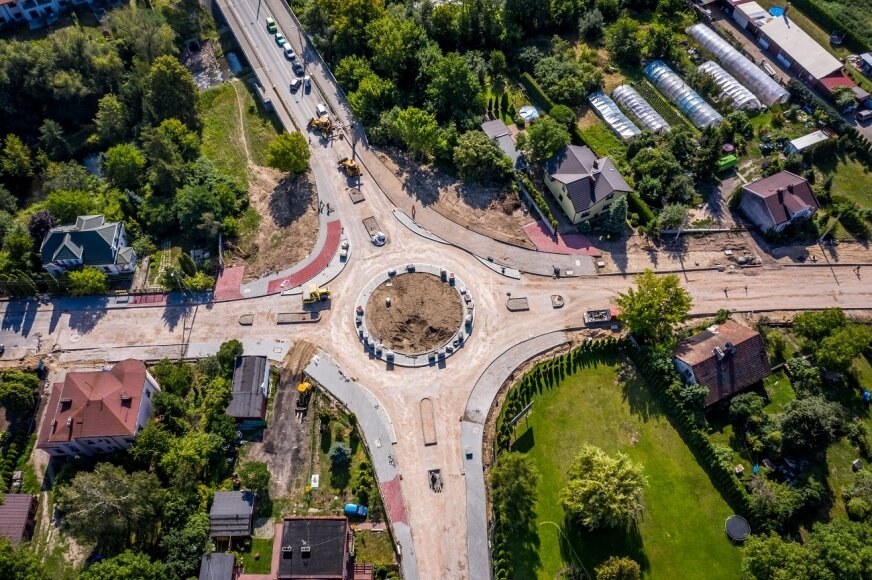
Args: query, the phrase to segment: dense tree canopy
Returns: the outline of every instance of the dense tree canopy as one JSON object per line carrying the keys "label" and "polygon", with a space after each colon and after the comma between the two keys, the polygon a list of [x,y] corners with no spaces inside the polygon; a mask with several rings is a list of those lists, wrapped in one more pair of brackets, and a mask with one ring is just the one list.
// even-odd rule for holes
{"label": "dense tree canopy", "polygon": [[530,159],[535,162],[545,161],[570,144],[570,135],[564,126],[549,118],[537,120],[525,133],[520,134],[517,142],[519,147],[529,152]]}
{"label": "dense tree canopy", "polygon": [[18,546],[13,546],[9,540],[4,537],[0,537],[0,578],[20,580],[43,580],[47,577],[44,569],[40,561],[36,556],[26,545]]}
{"label": "dense tree canopy", "polygon": [[285,132],[273,139],[269,146],[267,154],[267,164],[279,170],[294,173],[299,173],[304,171],[308,168],[310,152],[307,140],[300,132]]}
{"label": "dense tree canopy", "polygon": [[156,125],[168,119],[175,118],[181,121],[191,129],[199,128],[197,88],[189,71],[183,67],[176,58],[169,56],[161,56],[156,59],[149,70],[145,83],[143,98],[143,110],[145,119],[152,124]]}
{"label": "dense tree canopy", "polygon": [[454,149],[453,159],[459,175],[463,180],[481,182],[498,182],[506,180],[512,173],[512,162],[494,142],[481,131],[475,130],[461,135]]}
{"label": "dense tree canopy", "polygon": [[35,374],[15,369],[11,369],[0,374],[0,406],[13,413],[17,414],[26,413],[33,410],[36,402],[36,390],[39,384],[39,379]]}
{"label": "dense tree canopy", "polygon": [[682,322],[686,319],[692,305],[690,294],[681,287],[679,277],[673,274],[659,276],[649,269],[635,278],[636,288],[631,288],[625,292],[619,293],[617,303],[621,311],[620,318],[636,336],[642,339],[657,341],[671,335],[673,325]]}

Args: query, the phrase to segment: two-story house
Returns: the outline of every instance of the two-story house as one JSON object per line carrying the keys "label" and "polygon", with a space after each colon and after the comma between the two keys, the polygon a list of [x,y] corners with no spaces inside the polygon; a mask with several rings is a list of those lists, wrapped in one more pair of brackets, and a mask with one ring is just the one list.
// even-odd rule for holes
{"label": "two-story house", "polygon": [[106,222],[103,215],[78,216],[75,224],[56,227],[47,232],[40,247],[43,266],[51,275],[57,276],[68,270],[73,270],[86,266],[94,267],[111,276],[130,274],[134,273],[137,257],[135,251],[129,246],[123,222]]}
{"label": "two-story house", "polygon": [[147,424],[153,413],[152,399],[161,389],[142,361],[129,359],[117,363],[111,370],[68,372],[63,382],[54,384],[36,446],[53,456],[95,455],[128,448],[133,442],[136,434]]}

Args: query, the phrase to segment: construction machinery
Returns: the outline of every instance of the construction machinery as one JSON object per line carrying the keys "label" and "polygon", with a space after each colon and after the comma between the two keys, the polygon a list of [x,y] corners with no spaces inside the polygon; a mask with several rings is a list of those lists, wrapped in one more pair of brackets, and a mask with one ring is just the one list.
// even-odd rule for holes
{"label": "construction machinery", "polygon": [[298,384],[297,389],[296,414],[304,414],[307,410],[312,391],[312,384],[306,381],[305,381]]}
{"label": "construction machinery", "polygon": [[319,287],[315,284],[311,284],[303,291],[302,298],[303,304],[311,304],[329,299],[330,295],[330,290],[326,287]]}
{"label": "construction machinery", "polygon": [[328,138],[333,128],[333,124],[328,115],[313,116],[308,124],[308,128],[313,131],[320,131],[323,138]]}
{"label": "construction machinery", "polygon": [[339,161],[339,169],[345,173],[349,177],[356,177],[361,175],[361,171],[360,167],[355,160],[346,157]]}

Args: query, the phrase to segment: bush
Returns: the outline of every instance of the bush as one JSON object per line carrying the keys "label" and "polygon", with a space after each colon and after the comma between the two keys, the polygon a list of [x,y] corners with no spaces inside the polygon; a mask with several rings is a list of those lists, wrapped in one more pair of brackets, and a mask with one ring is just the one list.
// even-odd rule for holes
{"label": "bush", "polygon": [[556,104],[546,95],[544,91],[530,74],[525,72],[521,75],[520,79],[533,103],[546,113],[550,113],[551,110]]}
{"label": "bush", "polygon": [[639,225],[646,226],[656,221],[656,217],[648,205],[634,192],[630,192],[627,196],[630,213],[637,214]]}
{"label": "bush", "polygon": [[522,186],[523,186],[552,227],[557,227],[558,223],[546,201],[542,193],[525,174],[519,172],[515,175]]}

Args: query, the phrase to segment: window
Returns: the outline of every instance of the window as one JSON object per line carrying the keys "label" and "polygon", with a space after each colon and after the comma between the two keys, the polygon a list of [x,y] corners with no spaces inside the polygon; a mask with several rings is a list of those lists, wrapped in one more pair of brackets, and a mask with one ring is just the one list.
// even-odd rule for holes
{"label": "window", "polygon": [[606,199],[610,200],[611,199],[614,197],[614,193],[611,193],[606,196]]}
{"label": "window", "polygon": [[590,211],[586,211],[582,213],[581,212],[580,217],[584,218],[590,215]]}
{"label": "window", "polygon": [[563,196],[564,195],[560,194],[558,196],[559,201],[563,202]]}
{"label": "window", "polygon": [[146,397],[149,398],[150,398],[151,392],[150,390],[146,389],[145,394],[146,392]]}

